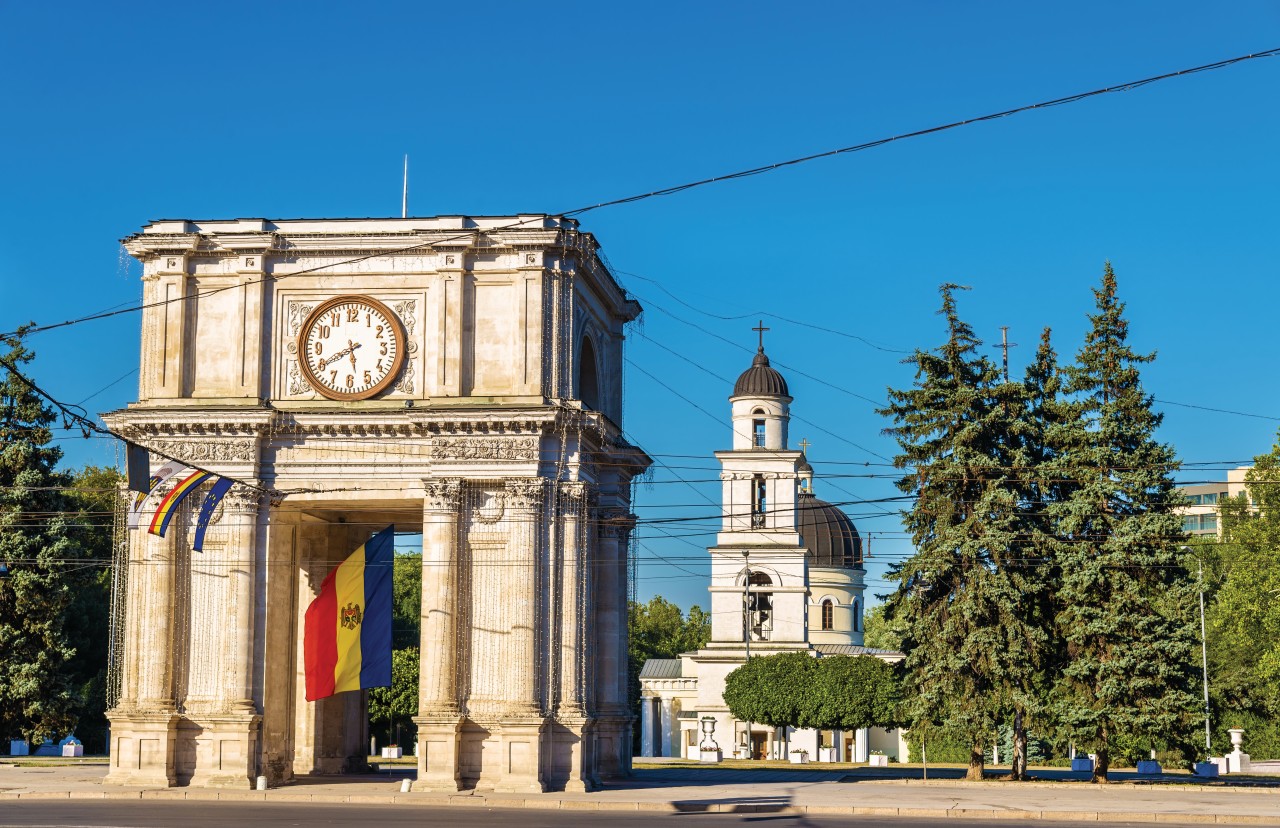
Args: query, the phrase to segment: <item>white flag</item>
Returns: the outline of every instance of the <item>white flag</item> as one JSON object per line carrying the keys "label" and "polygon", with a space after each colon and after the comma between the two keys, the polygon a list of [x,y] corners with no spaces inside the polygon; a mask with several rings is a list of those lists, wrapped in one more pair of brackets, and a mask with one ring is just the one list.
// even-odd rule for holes
{"label": "white flag", "polygon": [[142,511],[146,501],[159,485],[171,477],[192,470],[183,463],[175,461],[170,461],[152,473],[149,479],[149,491],[145,493],[133,493],[128,518],[128,528],[131,530],[139,528],[142,522]]}

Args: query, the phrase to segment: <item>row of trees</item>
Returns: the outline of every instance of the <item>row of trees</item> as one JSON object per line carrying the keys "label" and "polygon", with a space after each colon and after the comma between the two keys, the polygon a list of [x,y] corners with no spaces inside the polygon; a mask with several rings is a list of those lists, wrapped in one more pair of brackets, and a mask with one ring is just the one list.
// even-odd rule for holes
{"label": "row of trees", "polygon": [[815,658],[805,651],[752,658],[727,676],[723,699],[736,719],[770,726],[842,731],[874,727],[894,727],[898,725],[901,702],[898,680],[891,665],[872,656],[831,656]]}
{"label": "row of trees", "polygon": [[1154,438],[1161,420],[1140,380],[1140,367],[1155,357],[1132,350],[1114,272],[1106,265],[1089,330],[1073,364],[1060,365],[1047,328],[1024,378],[1010,381],[980,349],[982,344],[956,310],[956,284],[940,288],[948,339],[936,349],[914,352],[915,384],[890,392],[885,414],[900,448],[894,464],[905,472],[897,487],[915,498],[904,519],[917,551],[890,574],[899,584],[887,601],[884,620],[906,654],[903,716],[918,738],[954,740],[968,746],[969,777],[981,778],[986,744],[1005,722],[1014,725],[1014,778],[1025,778],[1027,731],[1050,732],[1098,755],[1093,778],[1105,782],[1113,750],[1121,744],[1192,751],[1196,716],[1196,583],[1188,569],[1172,474],[1178,467],[1173,450]]}

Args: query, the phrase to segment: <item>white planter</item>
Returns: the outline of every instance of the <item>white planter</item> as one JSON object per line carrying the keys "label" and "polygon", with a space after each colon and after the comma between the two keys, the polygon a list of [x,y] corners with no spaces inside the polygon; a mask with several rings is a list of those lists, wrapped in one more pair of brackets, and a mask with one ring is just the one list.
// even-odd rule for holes
{"label": "white planter", "polygon": [[1074,772],[1093,772],[1093,759],[1086,757],[1078,757],[1071,760],[1071,770]]}
{"label": "white planter", "polygon": [[385,747],[381,749],[381,757],[387,759],[397,759],[402,758],[403,754],[402,748],[398,747]]}
{"label": "white planter", "polygon": [[835,748],[827,747],[821,747],[818,752],[819,757],[818,761],[826,763],[836,762],[837,760],[836,754],[837,752]]}
{"label": "white planter", "polygon": [[788,755],[790,764],[805,764],[809,762],[809,758],[807,753],[801,753],[793,752]]}
{"label": "white planter", "polygon": [[62,746],[62,756],[67,757],[83,757],[83,745],[66,744]]}
{"label": "white planter", "polygon": [[699,750],[699,758],[701,763],[708,764],[720,763],[722,760],[722,751],[717,749],[715,750]]}
{"label": "white planter", "polygon": [[1159,762],[1154,760],[1140,760],[1137,764],[1137,773],[1141,775],[1158,775],[1162,773],[1162,768]]}
{"label": "white planter", "polygon": [[1209,761],[1204,762],[1199,762],[1194,765],[1194,775],[1209,778],[1215,778],[1219,776],[1219,767],[1215,762]]}
{"label": "white planter", "polygon": [[868,758],[868,765],[874,767],[887,767],[889,757],[886,755],[870,755]]}

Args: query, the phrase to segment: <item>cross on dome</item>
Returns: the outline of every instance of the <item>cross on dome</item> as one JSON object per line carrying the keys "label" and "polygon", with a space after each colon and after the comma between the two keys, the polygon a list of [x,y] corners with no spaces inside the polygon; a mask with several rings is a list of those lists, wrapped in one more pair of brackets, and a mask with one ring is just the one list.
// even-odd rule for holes
{"label": "cross on dome", "polygon": [[758,332],[759,336],[759,340],[758,349],[762,354],[764,350],[763,345],[763,333],[772,329],[768,327],[763,326],[763,320],[759,320],[757,327],[752,328],[752,330]]}

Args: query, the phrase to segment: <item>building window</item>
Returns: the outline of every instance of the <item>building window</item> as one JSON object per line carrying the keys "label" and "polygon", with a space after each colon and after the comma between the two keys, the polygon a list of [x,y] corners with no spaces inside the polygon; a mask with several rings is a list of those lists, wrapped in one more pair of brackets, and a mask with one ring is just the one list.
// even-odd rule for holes
{"label": "building window", "polygon": [[821,607],[821,629],[825,631],[834,629],[834,602],[829,598],[822,600]]}
{"label": "building window", "polygon": [[767,492],[765,478],[761,475],[754,475],[753,480],[753,493],[751,519],[751,528],[764,528],[767,508]]}
{"label": "building window", "polygon": [[1183,531],[1188,532],[1203,532],[1208,531],[1217,532],[1217,516],[1213,514],[1184,515],[1183,526]]}
{"label": "building window", "polygon": [[860,603],[858,599],[854,599],[851,606],[852,614],[852,629],[856,632],[860,630]]}
{"label": "building window", "polygon": [[753,447],[763,448],[766,444],[766,422],[764,418],[765,411],[762,409],[757,409],[752,412],[753,416],[752,425],[752,443]]}
{"label": "building window", "polygon": [[752,641],[770,641],[772,629],[772,592],[756,591],[763,587],[772,586],[772,580],[763,572],[749,572],[748,579],[746,633]]}

